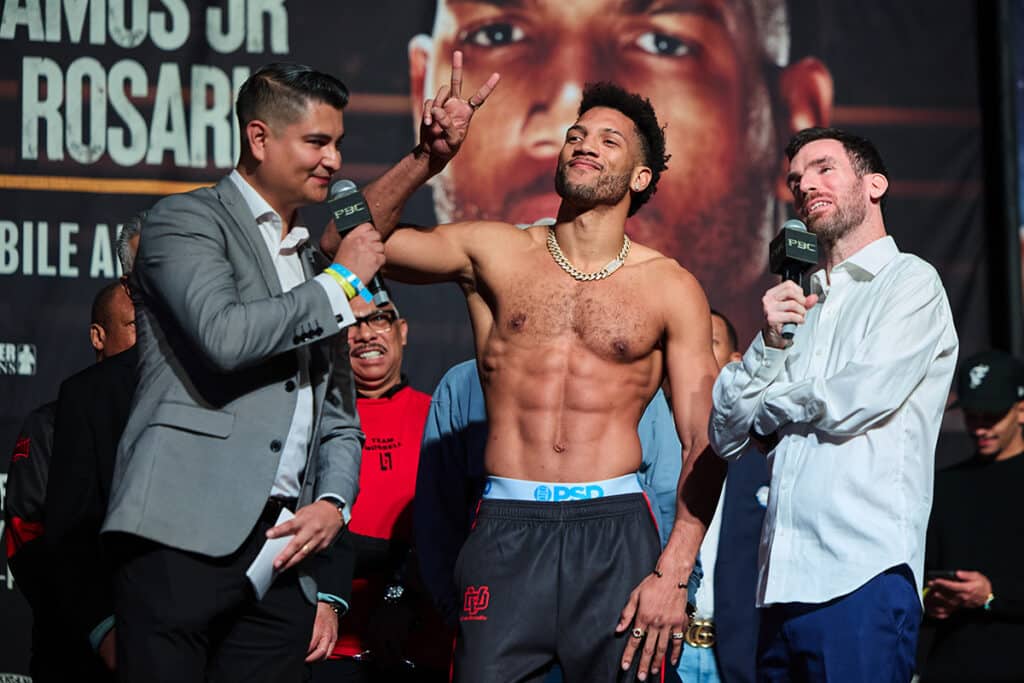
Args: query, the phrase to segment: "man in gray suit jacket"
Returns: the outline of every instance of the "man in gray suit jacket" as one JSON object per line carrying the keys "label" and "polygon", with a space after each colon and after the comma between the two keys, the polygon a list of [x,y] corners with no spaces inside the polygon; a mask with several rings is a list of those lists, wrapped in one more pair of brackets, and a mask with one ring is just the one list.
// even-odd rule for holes
{"label": "man in gray suit jacket", "polygon": [[[346,235],[330,267],[311,245],[297,209],[325,200],[331,176],[339,170],[346,88],[337,79],[298,64],[271,64],[255,72],[241,88],[236,107],[242,138],[239,166],[214,187],[164,198],[149,212],[132,280],[138,333],[139,381],[129,420],[120,443],[104,530],[119,559],[115,591],[118,667],[123,681],[297,681],[310,640],[317,590],[300,563],[334,541],[355,498],[362,442],[347,357],[332,348],[346,343],[338,331],[354,320],[347,302],[384,262],[378,231],[366,223]],[[364,192],[377,225],[393,225],[406,198],[456,153],[473,113],[497,82],[496,75],[468,101],[461,99],[461,55],[450,84],[425,105],[420,145]],[[290,537],[274,559],[276,579],[260,600],[245,574],[267,538]]]}

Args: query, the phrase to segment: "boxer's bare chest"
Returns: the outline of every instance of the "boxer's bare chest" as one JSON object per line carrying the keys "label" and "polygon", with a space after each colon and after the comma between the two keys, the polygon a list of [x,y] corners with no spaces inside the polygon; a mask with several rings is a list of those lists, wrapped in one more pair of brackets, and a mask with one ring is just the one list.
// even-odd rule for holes
{"label": "boxer's bare chest", "polygon": [[647,356],[660,344],[660,315],[652,302],[645,302],[640,294],[640,280],[625,268],[605,280],[585,282],[576,281],[563,272],[547,270],[534,277],[496,287],[491,310],[493,317],[492,341],[511,350],[520,348],[524,350],[558,349],[572,353],[588,353],[609,362],[631,363]]}

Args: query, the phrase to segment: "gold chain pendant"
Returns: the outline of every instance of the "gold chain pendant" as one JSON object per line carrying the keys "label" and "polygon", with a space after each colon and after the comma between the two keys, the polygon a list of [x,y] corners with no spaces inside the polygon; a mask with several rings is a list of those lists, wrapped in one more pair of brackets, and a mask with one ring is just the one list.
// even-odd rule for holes
{"label": "gold chain pendant", "polygon": [[557,240],[553,225],[549,230],[547,240],[547,247],[554,261],[568,274],[578,281],[592,281],[604,279],[608,277],[623,265],[629,253],[631,244],[629,237],[624,234],[623,245],[617,257],[604,266],[601,270],[590,273],[584,273],[571,264],[563,253]]}

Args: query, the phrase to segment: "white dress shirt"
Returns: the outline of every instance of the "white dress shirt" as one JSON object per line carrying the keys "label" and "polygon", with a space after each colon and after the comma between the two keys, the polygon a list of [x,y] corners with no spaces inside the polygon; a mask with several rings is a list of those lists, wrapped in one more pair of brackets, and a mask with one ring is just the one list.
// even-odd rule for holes
{"label": "white dress shirt", "polygon": [[708,526],[700,548],[699,554],[703,575],[695,600],[696,617],[706,619],[712,619],[714,615],[715,577],[715,570],[719,545],[724,503],[728,478],[723,484],[717,505],[712,520]]}
{"label": "white dress shirt", "polygon": [[[254,217],[255,222],[277,272],[282,291],[286,292],[306,281],[298,252],[299,248],[309,237],[308,229],[300,224],[293,225],[285,238],[281,240],[282,220],[269,203],[234,169],[229,176],[237,186]],[[301,477],[305,464],[313,426],[313,394],[309,373],[309,350],[300,346],[295,407],[288,435],[285,441],[270,496],[298,497],[301,489]],[[355,321],[343,289],[329,276],[320,273],[314,279],[322,286],[330,300],[335,315],[342,316],[338,327],[344,327]]]}
{"label": "white dress shirt", "polygon": [[780,441],[769,457],[771,484],[760,548],[758,606],[791,602],[820,603],[850,593],[890,567],[907,563],[921,586],[926,528],[932,499],[935,446],[955,366],[958,343],[946,295],[936,270],[919,258],[899,252],[891,236],[874,241],[832,269],[829,280],[822,269],[812,276],[810,289],[820,297],[786,350],[766,346],[760,333],[741,361],[726,366],[714,385],[710,440],[719,454],[726,459],[741,456],[751,429],[762,435],[777,431]]}

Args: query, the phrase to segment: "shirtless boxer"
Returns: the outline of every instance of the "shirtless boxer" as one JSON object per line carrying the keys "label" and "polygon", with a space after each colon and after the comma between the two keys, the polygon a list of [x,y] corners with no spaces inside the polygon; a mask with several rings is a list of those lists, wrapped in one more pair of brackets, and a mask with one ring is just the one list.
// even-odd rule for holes
{"label": "shirtless boxer", "polygon": [[[555,226],[520,230],[506,223],[475,221],[422,229],[405,228],[384,233],[388,275],[409,282],[457,281],[467,297],[489,418],[485,465],[490,476],[475,527],[459,558],[455,571],[463,599],[454,675],[458,681],[539,681],[556,658],[568,681],[642,680],[661,671],[670,644],[673,663],[679,659],[685,623],[686,582],[718,497],[724,470],[706,443],[711,390],[717,370],[712,352],[709,308],[699,282],[673,260],[625,238],[624,223],[650,196],[665,165],[664,137],[649,102],[607,83],[585,90],[578,120],[568,131],[559,159],[555,186],[562,200]],[[672,408],[683,449],[676,522],[664,552],[635,475],[642,460],[637,421],[667,372],[672,388]]]}

